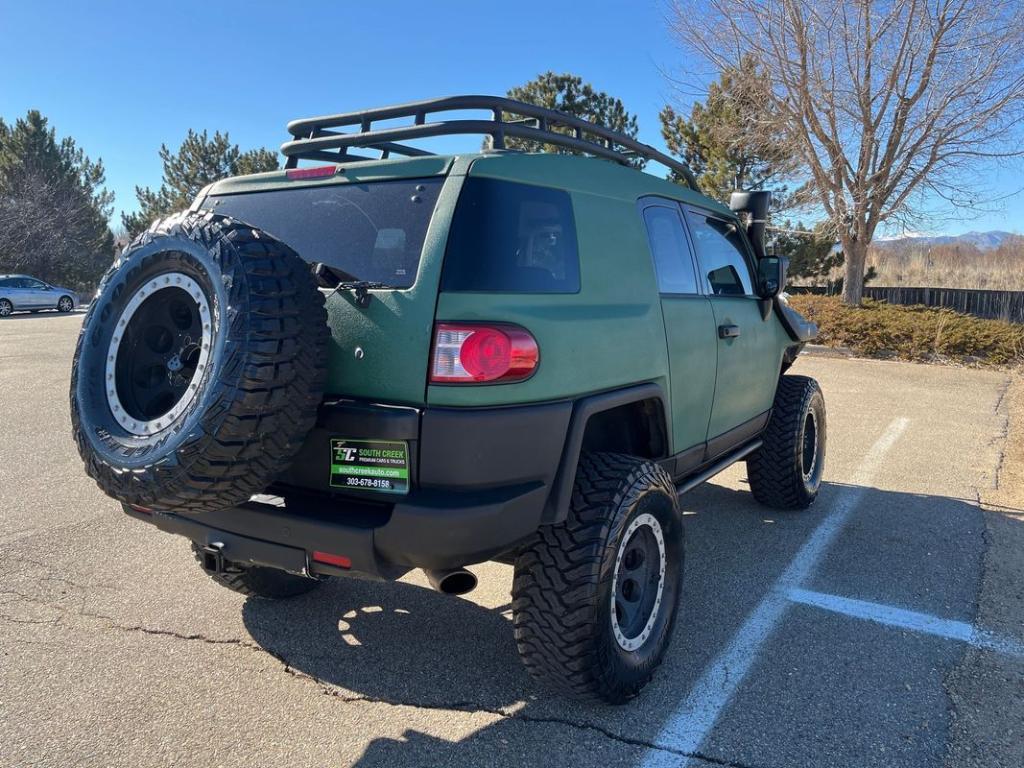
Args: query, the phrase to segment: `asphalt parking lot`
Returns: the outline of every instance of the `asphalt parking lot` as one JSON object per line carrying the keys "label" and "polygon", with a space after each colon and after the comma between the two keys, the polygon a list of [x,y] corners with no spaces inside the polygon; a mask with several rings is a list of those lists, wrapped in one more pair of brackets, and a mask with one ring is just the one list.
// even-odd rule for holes
{"label": "asphalt parking lot", "polygon": [[435,594],[418,574],[395,584],[341,580],[289,603],[248,600],[217,587],[194,564],[186,542],[127,518],[85,476],[70,437],[67,397],[70,360],[81,316],[37,315],[0,321],[0,766],[491,766],[536,765],[915,766],[1024,764],[1024,577],[998,552],[1024,525],[1012,509],[993,526],[979,503],[1004,469],[1008,414],[1005,373],[872,361],[802,357],[796,370],[820,379],[829,409],[829,449],[825,488],[812,511],[797,514],[768,512],[749,498],[743,467],[735,467],[685,497],[687,546],[686,585],[673,648],[640,700],[623,707],[577,704],[535,688],[516,659],[509,614],[511,568],[493,563],[475,567],[481,586],[464,600]]}

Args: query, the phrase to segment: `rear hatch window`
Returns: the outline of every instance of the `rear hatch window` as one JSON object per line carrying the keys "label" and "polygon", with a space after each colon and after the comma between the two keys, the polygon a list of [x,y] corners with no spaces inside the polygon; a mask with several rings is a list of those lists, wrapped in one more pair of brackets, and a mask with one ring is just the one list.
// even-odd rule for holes
{"label": "rear hatch window", "polygon": [[202,207],[252,224],[287,244],[308,262],[323,262],[338,271],[344,279],[378,282],[392,288],[409,288],[415,281],[424,240],[443,180],[438,177],[366,183],[324,185],[225,195],[210,195]]}

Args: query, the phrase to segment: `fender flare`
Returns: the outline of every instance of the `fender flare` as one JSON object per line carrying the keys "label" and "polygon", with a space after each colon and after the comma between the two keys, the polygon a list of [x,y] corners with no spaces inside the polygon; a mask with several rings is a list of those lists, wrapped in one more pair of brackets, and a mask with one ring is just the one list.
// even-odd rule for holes
{"label": "fender flare", "polygon": [[568,511],[584,436],[589,419],[595,414],[632,403],[648,400],[657,400],[661,406],[663,426],[666,436],[670,435],[667,419],[668,410],[666,397],[663,387],[653,382],[648,382],[584,397],[574,401],[572,412],[559,466],[552,485],[542,519],[542,523],[557,523],[563,521]]}

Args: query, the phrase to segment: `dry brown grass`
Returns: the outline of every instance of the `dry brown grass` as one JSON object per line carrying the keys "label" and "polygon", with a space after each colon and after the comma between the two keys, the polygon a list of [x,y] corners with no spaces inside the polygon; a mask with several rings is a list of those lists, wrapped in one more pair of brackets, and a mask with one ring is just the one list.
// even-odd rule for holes
{"label": "dry brown grass", "polygon": [[819,326],[819,343],[835,347],[849,347],[861,355],[933,362],[945,361],[979,365],[1017,366],[1024,362],[1024,325],[995,320],[985,320],[943,309],[914,306],[905,307],[867,300],[861,308],[845,307],[837,297],[799,295],[789,297],[792,306]]}
{"label": "dry brown grass", "polygon": [[[868,284],[875,287],[901,286],[1024,291],[1024,236],[1008,238],[1000,247],[984,251],[965,243],[928,246],[911,240],[873,244],[868,253],[867,266],[875,269],[877,275]],[[820,285],[840,279],[843,275],[843,268],[838,268],[829,275],[815,280],[801,280],[797,282]]]}
{"label": "dry brown grass", "polygon": [[1004,290],[1024,290],[1024,238],[1013,238],[997,249],[982,251],[970,245],[947,245],[906,247],[894,244],[874,247],[869,251],[868,266],[873,266],[879,274],[870,284],[874,286],[901,286]]}

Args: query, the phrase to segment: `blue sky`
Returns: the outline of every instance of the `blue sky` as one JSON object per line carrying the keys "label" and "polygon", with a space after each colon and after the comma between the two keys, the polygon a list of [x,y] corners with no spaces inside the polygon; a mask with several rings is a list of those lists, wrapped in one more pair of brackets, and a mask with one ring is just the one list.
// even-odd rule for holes
{"label": "blue sky", "polygon": [[[685,105],[708,77],[689,66],[666,30],[664,0],[489,3],[466,0],[288,3],[219,1],[215,2],[65,2],[0,0],[0,34],[6,66],[0,73],[0,116],[10,121],[37,107],[63,135],[72,135],[90,156],[103,158],[117,211],[135,207],[134,185],[158,186],[162,170],[157,153],[161,142],[176,148],[189,128],[227,131],[243,149],[258,146],[277,148],[286,137],[285,125],[289,119],[456,93],[502,93],[546,70],[574,72],[621,99],[639,118],[641,140],[663,148],[657,114],[668,99]],[[949,220],[933,228],[948,233],[993,229],[1020,230],[1003,211],[959,221]],[[991,174],[993,194],[1006,195],[1019,188],[1019,170]],[[442,149],[469,149],[477,146],[474,137],[446,141]],[[690,96],[682,97],[665,74],[685,77]],[[1007,209],[1021,204],[1024,195],[1006,199]]]}

